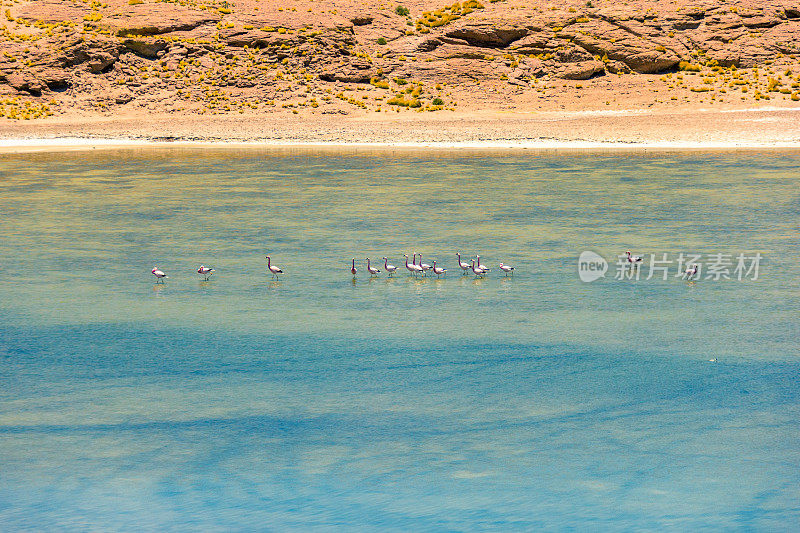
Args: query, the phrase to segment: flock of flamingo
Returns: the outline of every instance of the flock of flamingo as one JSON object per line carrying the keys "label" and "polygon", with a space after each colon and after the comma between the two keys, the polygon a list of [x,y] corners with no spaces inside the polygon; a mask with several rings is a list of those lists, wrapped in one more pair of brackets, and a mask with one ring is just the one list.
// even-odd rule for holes
{"label": "flock of flamingo", "polygon": [[[433,261],[432,265],[422,261],[422,254],[414,252],[411,263],[408,260],[408,255],[404,254],[406,270],[413,276],[421,275],[425,276],[429,273],[435,274],[438,278],[447,273],[447,269],[437,266],[437,260]],[[461,252],[457,252],[458,264],[463,276],[471,272],[478,278],[482,278],[492,270],[481,262],[479,254],[468,263],[462,260]],[[267,269],[274,279],[278,279],[278,275],[284,273],[280,267],[271,263],[271,257],[266,255]],[[197,271],[207,282],[216,269],[201,264]],[[366,257],[366,269],[371,277],[376,277],[381,273],[381,269],[373,266],[370,259]],[[389,264],[387,257],[383,257],[385,272],[392,278],[399,267]],[[169,277],[156,266],[150,271],[156,277],[156,283],[163,283],[164,279]],[[513,277],[515,268],[500,261],[499,268],[507,277],[510,273]],[[355,257],[351,263],[350,273],[355,277],[358,271]],[[416,262],[419,255],[419,263]]]}
{"label": "flock of flamingo", "polygon": [[[422,254],[415,252],[412,256],[412,260],[409,264],[408,254],[404,254],[405,262],[405,269],[413,276],[422,275],[423,277],[430,272],[434,274],[439,278],[447,273],[447,269],[437,266],[436,259],[430,264],[422,262]],[[478,278],[483,278],[492,270],[482,263],[479,254],[468,263],[463,260],[460,252],[457,251],[458,265],[464,276],[471,272]],[[278,275],[284,273],[281,268],[271,263],[271,257],[266,255],[267,269],[272,275],[273,279],[278,279]],[[626,251],[627,263],[633,268],[637,268],[643,261],[642,257],[632,255],[630,251]],[[201,264],[197,271],[207,281],[216,270]],[[370,258],[366,258],[366,269],[371,277],[376,277],[381,273],[380,269],[372,265]],[[391,278],[399,268],[397,266],[389,264],[387,257],[381,257],[384,261],[384,270]],[[156,278],[156,283],[162,283],[168,276],[156,266],[150,271]],[[499,262],[499,268],[506,276],[514,274],[515,267]],[[698,272],[698,265],[689,265],[684,276],[691,280]],[[350,271],[354,279],[357,274],[356,259],[352,258]],[[416,261],[419,255],[419,262]]]}
{"label": "flock of flamingo", "polygon": [[[415,276],[420,274],[424,277],[428,272],[432,272],[438,278],[447,273],[447,269],[437,266],[437,261],[435,260],[430,264],[422,262],[422,254],[415,252],[412,257],[412,261],[409,265],[408,259],[408,255],[404,253],[405,263],[405,268],[409,271],[410,275]],[[464,276],[470,271],[478,277],[483,278],[491,269],[481,263],[479,255],[469,263],[463,262],[460,252],[457,252],[458,264]],[[392,277],[399,267],[389,264],[387,257],[383,257],[384,263],[384,269],[387,273],[388,277]],[[379,268],[372,266],[370,258],[366,258],[366,268],[371,277],[378,276],[381,271]],[[500,270],[504,272],[506,276],[514,272],[515,268],[501,262],[499,264]],[[351,273],[355,277],[358,271],[354,257],[351,263]],[[417,263],[417,256],[419,256],[419,263]]]}

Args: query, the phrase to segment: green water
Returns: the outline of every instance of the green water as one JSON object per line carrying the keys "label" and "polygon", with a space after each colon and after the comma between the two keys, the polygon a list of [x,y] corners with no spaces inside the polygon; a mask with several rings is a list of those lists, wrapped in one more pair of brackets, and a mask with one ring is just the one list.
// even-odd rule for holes
{"label": "green water", "polygon": [[[0,210],[2,214],[0,301],[0,529],[120,530],[275,529],[517,530],[528,529],[788,529],[800,521],[798,342],[800,167],[796,152],[626,152],[137,149],[0,156]],[[693,253],[762,254],[758,279],[686,282],[676,277],[633,280],[614,280],[615,258],[627,249],[637,255]],[[444,278],[411,278],[402,267],[404,255],[416,252],[450,270]],[[578,255],[588,249],[611,262],[606,278],[587,284],[578,279]],[[456,251],[495,268],[485,279],[460,275]],[[381,267],[383,255],[400,268],[395,278],[370,279],[363,264],[367,256]],[[275,281],[265,271],[267,252],[286,273]],[[218,270],[207,283],[195,271],[202,262]],[[500,260],[516,267],[513,278],[497,274]],[[149,272],[156,265],[170,276],[162,286]],[[348,272],[355,256],[359,274]]]}

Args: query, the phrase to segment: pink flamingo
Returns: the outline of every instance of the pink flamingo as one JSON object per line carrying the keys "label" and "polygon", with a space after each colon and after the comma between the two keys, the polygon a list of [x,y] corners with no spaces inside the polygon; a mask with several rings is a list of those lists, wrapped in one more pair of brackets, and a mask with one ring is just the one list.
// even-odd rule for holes
{"label": "pink flamingo", "polygon": [[490,269],[486,266],[480,263],[480,257],[478,254],[477,259],[477,265],[479,269],[484,271],[486,273],[490,271],[492,269]]}
{"label": "pink flamingo", "polygon": [[273,277],[277,279],[279,274],[283,273],[282,268],[281,270],[278,266],[272,265],[271,264],[271,257],[267,254],[266,258],[268,261],[268,270],[272,273]]}
{"label": "pink flamingo", "polygon": [[642,257],[638,256],[632,256],[630,251],[626,251],[626,254],[628,263],[633,264],[641,263],[642,261]]}
{"label": "pink flamingo", "polygon": [[[413,262],[409,265],[408,260],[408,258],[407,254],[404,254],[405,260],[405,268],[413,275],[417,273],[422,271],[421,267],[420,267]],[[416,254],[414,254],[415,258]]]}
{"label": "pink flamingo", "polygon": [[475,263],[475,259],[471,260],[471,268],[473,273],[478,277],[482,278],[485,276],[486,272],[478,267]]}
{"label": "pink flamingo", "polygon": [[458,262],[459,266],[462,270],[462,274],[466,274],[468,270],[470,270],[471,266],[467,263],[462,261],[460,252],[457,252]]}
{"label": "pink flamingo", "polygon": [[420,260],[419,266],[422,268],[423,274],[432,268],[431,265],[430,265],[426,263],[422,263],[422,254],[418,254],[420,259]]}
{"label": "pink flamingo", "polygon": [[350,270],[354,278],[356,276],[357,270],[357,269],[355,265],[355,258],[353,258],[352,261],[352,265]]}
{"label": "pink flamingo", "polygon": [[388,259],[384,256],[383,258],[385,262],[385,269],[389,274],[388,278],[389,277],[390,277],[394,274],[397,269],[397,267],[393,265],[389,265],[388,263]]}
{"label": "pink flamingo", "polygon": [[151,271],[151,272],[156,278],[156,283],[160,283],[159,282],[163,283],[163,279],[168,277],[167,276],[167,275],[156,266]]}
{"label": "pink flamingo", "polygon": [[379,269],[375,267],[371,267],[370,260],[369,258],[366,258],[367,264],[367,269],[371,276],[377,276],[377,274],[381,272],[380,271]]}
{"label": "pink flamingo", "polygon": [[441,274],[446,274],[447,270],[436,266],[436,262],[434,259],[432,268],[433,272],[437,275],[437,279]]}
{"label": "pink flamingo", "polygon": [[202,265],[198,268],[197,272],[202,275],[204,276],[204,280],[208,282],[209,278],[215,271],[214,269]]}
{"label": "pink flamingo", "polygon": [[499,266],[499,267],[502,271],[506,273],[506,277],[510,272],[513,276],[514,269],[515,271],[514,267],[505,264],[501,262],[500,261]]}

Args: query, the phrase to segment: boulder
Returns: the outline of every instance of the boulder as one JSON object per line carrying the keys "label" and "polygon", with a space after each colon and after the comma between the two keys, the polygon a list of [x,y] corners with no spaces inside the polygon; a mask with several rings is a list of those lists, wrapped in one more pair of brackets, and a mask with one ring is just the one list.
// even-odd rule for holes
{"label": "boulder", "polygon": [[570,64],[562,71],[556,75],[557,77],[570,80],[586,80],[599,73],[604,72],[605,66],[603,62],[595,60],[590,60]]}
{"label": "boulder", "polygon": [[107,52],[98,52],[91,57],[88,63],[89,71],[95,74],[98,74],[104,71],[110,66],[114,64],[117,59],[115,56]]}
{"label": "boulder", "polygon": [[46,86],[45,84],[30,73],[22,72],[15,72],[6,75],[6,83],[19,92],[27,92],[35,96],[39,96]]}
{"label": "boulder", "polygon": [[630,73],[631,71],[630,67],[622,61],[610,61],[605,65],[608,72],[616,74],[617,73]]}
{"label": "boulder", "polygon": [[487,21],[481,20],[479,21],[469,21],[457,27],[446,32],[446,36],[457,39],[461,39],[473,46],[505,48],[512,43],[526,36],[529,32],[527,28],[498,20]]}

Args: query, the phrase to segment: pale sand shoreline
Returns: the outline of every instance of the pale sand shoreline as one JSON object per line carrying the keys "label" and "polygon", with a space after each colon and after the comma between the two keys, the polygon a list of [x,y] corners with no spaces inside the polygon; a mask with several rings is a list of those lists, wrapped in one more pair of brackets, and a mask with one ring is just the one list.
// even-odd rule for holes
{"label": "pale sand shoreline", "polygon": [[519,143],[485,142],[481,143],[397,143],[319,142],[263,141],[242,142],[218,141],[156,141],[125,139],[58,138],[49,139],[38,138],[0,139],[0,153],[28,153],[66,151],[110,150],[131,149],[174,149],[178,148],[195,149],[293,149],[336,150],[347,149],[406,150],[411,151],[423,149],[472,151],[550,151],[554,150],[575,151],[639,151],[643,150],[660,151],[679,151],[800,150],[800,142],[764,144],[730,143],[616,143],[612,142],[585,143],[564,141]]}
{"label": "pale sand shoreline", "polygon": [[540,150],[683,150],[800,149],[800,128],[797,110],[777,107],[717,110],[643,111],[481,112],[457,115],[378,117],[367,115],[338,117],[269,115],[185,116],[160,115],[116,117],[60,117],[36,122],[0,124],[0,153],[22,152],[155,147],[234,148],[316,148],[389,149]]}

